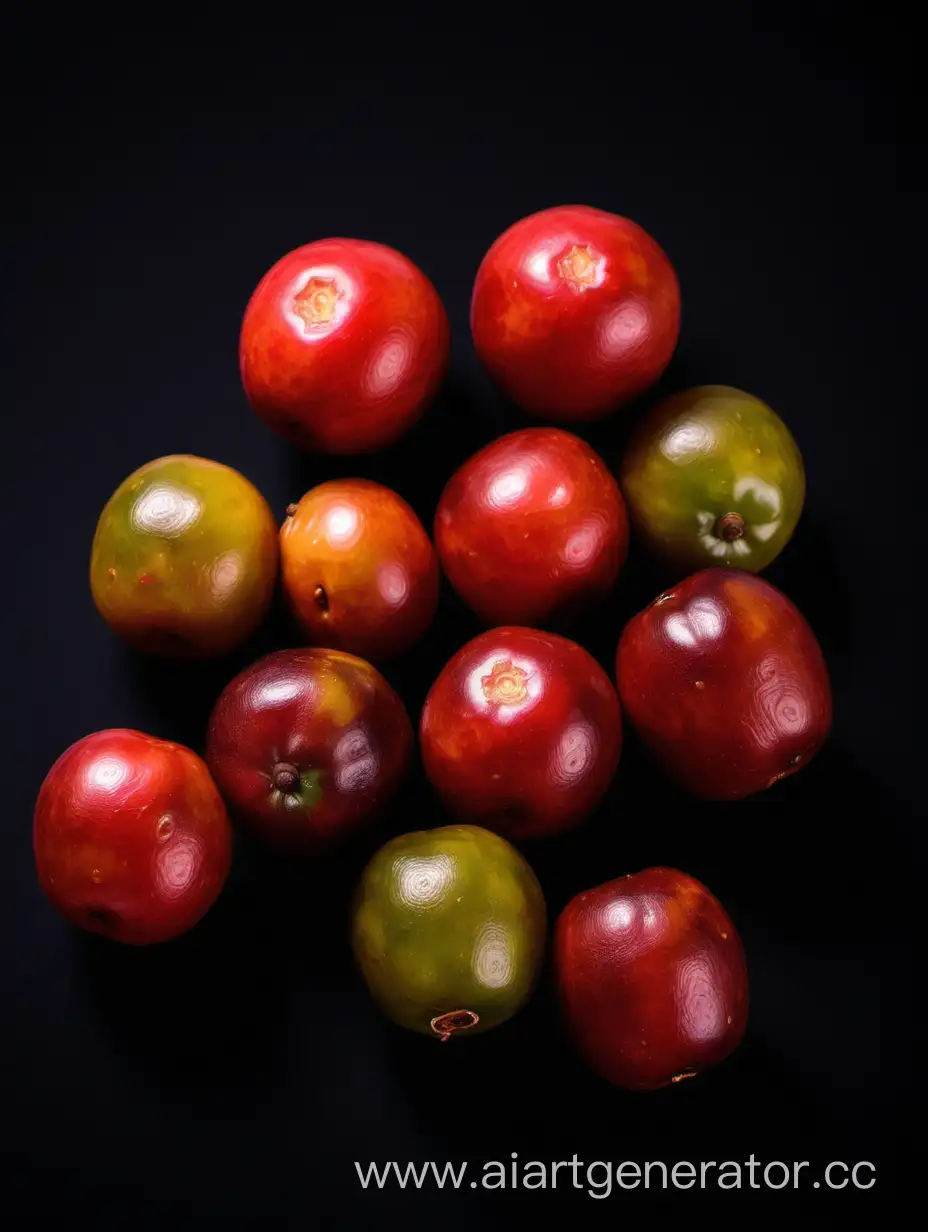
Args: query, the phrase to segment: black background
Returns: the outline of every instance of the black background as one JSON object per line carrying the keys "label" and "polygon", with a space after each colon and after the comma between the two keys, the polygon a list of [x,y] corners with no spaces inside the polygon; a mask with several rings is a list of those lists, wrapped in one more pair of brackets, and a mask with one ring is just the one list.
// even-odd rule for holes
{"label": "black background", "polygon": [[[904,130],[913,100],[909,33],[884,8],[866,17],[845,6],[622,8],[567,6],[549,17],[445,9],[429,17],[304,12],[301,24],[259,28],[260,11],[174,36],[11,15],[5,40],[5,169],[13,191],[4,291],[3,617],[10,625],[3,693],[2,1091],[5,1150],[0,1210],[128,1224],[236,1215],[248,1222],[373,1228],[392,1216],[409,1226],[496,1227],[564,1201],[579,1218],[637,1203],[701,1203],[701,1193],[624,1192],[598,1203],[579,1190],[510,1193],[363,1192],[353,1161],[473,1159],[563,1160],[810,1160],[804,1190],[821,1208],[897,1194],[906,1180],[904,1117],[914,1086],[914,851],[919,812],[915,767],[913,525],[916,154]],[[130,725],[201,748],[209,707],[227,678],[261,652],[300,641],[280,613],[242,652],[214,665],[169,668],[128,653],[95,615],[86,581],[89,545],[100,508],[126,473],[159,454],[193,451],[238,467],[265,493],[277,514],[321,478],[362,473],[398,488],[429,525],[444,479],[473,449],[526,420],[493,393],[469,346],[468,307],[472,278],[484,250],[511,221],[548,205],[589,202],[632,217],[654,234],[678,268],[685,306],[681,343],[661,390],[707,381],[739,385],[769,401],[790,424],[807,461],[808,499],[800,530],[767,575],[800,605],[820,637],[833,674],[837,718],[831,740],[811,766],[759,797],[729,808],[692,802],[660,778],[629,736],[619,778],[599,815],[572,836],[525,848],[545,887],[552,918],[575,892],[653,863],[676,865],[705,881],[728,907],[744,938],[752,975],[752,1018],[746,1044],[718,1071],[654,1096],[626,1096],[590,1076],[563,1038],[548,985],[511,1023],[468,1047],[433,1047],[379,1019],[350,963],[347,900],[363,861],[388,835],[444,821],[418,769],[390,817],[344,852],[305,866],[285,865],[239,839],[229,888],[203,924],[177,943],[136,952],[70,932],[42,899],[32,868],[31,810],[44,773],[67,744],[96,729]],[[453,324],[453,374],[424,423],[388,453],[350,461],[295,455],[252,416],[239,385],[236,349],[241,313],[258,278],[284,252],[310,239],[341,234],[388,242],[420,264],[442,293]],[[386,670],[415,715],[440,664],[479,627],[448,594],[424,644]],[[667,581],[634,556],[611,602],[574,631],[610,671],[620,626]],[[829,1160],[873,1161],[878,1182],[868,1194],[810,1188]],[[614,463],[634,412],[584,434]],[[736,1217],[743,1201],[788,1198],[749,1188],[720,1199]]]}

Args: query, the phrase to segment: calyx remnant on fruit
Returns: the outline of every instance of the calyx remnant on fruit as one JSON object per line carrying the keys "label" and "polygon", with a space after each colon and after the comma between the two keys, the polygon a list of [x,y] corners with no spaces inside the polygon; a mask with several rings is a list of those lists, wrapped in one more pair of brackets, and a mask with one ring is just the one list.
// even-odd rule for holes
{"label": "calyx remnant on fruit", "polygon": [[479,1023],[479,1015],[469,1010],[455,1010],[436,1017],[431,1020],[430,1025],[433,1031],[440,1036],[442,1042],[446,1042],[453,1032],[471,1028]]}
{"label": "calyx remnant on fruit", "polygon": [[300,774],[296,767],[288,763],[277,763],[272,772],[272,782],[276,790],[289,794],[294,792],[300,787]]}
{"label": "calyx remnant on fruit", "polygon": [[738,512],[728,512],[718,520],[716,532],[719,537],[727,542],[731,542],[742,537],[746,530],[746,524],[744,519]]}

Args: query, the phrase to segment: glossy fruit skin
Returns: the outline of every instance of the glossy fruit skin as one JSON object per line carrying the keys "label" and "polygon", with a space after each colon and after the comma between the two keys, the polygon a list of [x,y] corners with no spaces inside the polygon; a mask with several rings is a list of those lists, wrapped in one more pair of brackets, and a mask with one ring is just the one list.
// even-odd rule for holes
{"label": "glossy fruit skin", "polygon": [[425,632],[437,610],[440,577],[437,554],[419,519],[409,505],[393,490],[369,480],[333,480],[311,489],[296,506],[291,506],[280,534],[283,585],[292,609],[313,644],[340,649],[374,660],[388,659],[408,649]]}
{"label": "glossy fruit skin", "polygon": [[586,650],[563,636],[526,628],[504,627],[487,631],[466,644],[446,664],[428,694],[420,719],[420,745],[425,771],[435,790],[458,818],[478,823],[512,839],[546,836],[578,826],[601,799],[616,772],[622,745],[620,705],[609,677]]}
{"label": "glossy fruit skin", "polygon": [[680,291],[675,271],[663,250],[640,226],[620,216],[588,206],[564,206],[544,210],[517,221],[492,244],[478,270],[471,303],[471,328],[476,351],[492,379],[516,404],[535,415],[564,422],[600,420],[646,390],[659,378],[674,352],[680,328]]}
{"label": "glossy fruit skin", "polygon": [[271,653],[244,670],[227,685],[216,702],[208,726],[206,760],[220,790],[235,814],[272,845],[298,853],[331,845],[370,822],[394,794],[409,768],[414,743],[411,724],[403,703],[379,672],[363,659],[337,650],[305,648]]}
{"label": "glossy fruit skin", "polygon": [[341,455],[370,452],[396,441],[417,421],[437,391],[447,367],[450,344],[449,322],[439,296],[425,274],[402,254],[380,243],[335,237],[306,244],[283,256],[262,278],[246,307],[240,335],[240,369],[245,391],[254,411],[271,429],[302,449]]}
{"label": "glossy fruit skin", "polygon": [[41,888],[57,911],[74,926],[132,945],[145,945],[174,939],[194,926],[214,903],[225,883],[230,866],[232,837],[226,809],[203,761],[189,748],[130,729],[109,729],[86,736],[69,747],[52,766],[40,789],[34,813],[34,853]]}
{"label": "glossy fruit skin", "polygon": [[687,874],[669,868],[650,868],[577,895],[564,909],[555,926],[554,961],[556,984],[568,1028],[581,1054],[599,1075],[621,1088],[644,1091],[665,1087],[720,1063],[740,1044],[746,1030],[749,1002],[747,965],[737,930],[722,906],[704,885]]}
{"label": "glossy fruit skin", "polygon": [[495,834],[476,826],[448,826],[395,837],[375,854],[363,872],[354,900],[352,943],[358,967],[381,1011],[401,1027],[440,1039],[480,1034],[506,1021],[525,1003],[537,983],[546,945],[546,909],[542,890],[530,866],[515,848]]}
{"label": "glossy fruit skin", "polygon": [[802,456],[788,428],[776,413],[758,398],[728,386],[700,386],[681,392],[657,404],[641,421],[623,457],[620,479],[634,525],[653,553],[683,573],[707,567],[730,567],[759,572],[771,563],[790,539],[801,515],[806,490]]}
{"label": "glossy fruit skin", "polygon": [[465,462],[446,484],[435,517],[435,537],[443,570],[459,596],[487,623],[537,625],[564,618],[596,601],[614,585],[627,555],[629,531],[625,507],[617,482],[599,455],[577,436],[559,429],[543,427],[514,432],[495,440]]}
{"label": "glossy fruit skin", "polygon": [[99,519],[91,551],[90,584],[95,606],[114,632],[137,649],[170,658],[191,659],[221,655],[235,648],[252,634],[265,616],[273,595],[278,569],[277,526],[265,499],[243,475],[221,463],[191,455],[172,455],[153,460],[126,478],[107,502]]}
{"label": "glossy fruit skin", "polygon": [[706,799],[735,800],[762,790],[805,765],[821,747],[832,726],[832,699],[828,672],[819,644],[804,617],[786,596],[763,579],[741,570],[713,569],[696,573],[660,596],[629,622],[621,636],[617,653],[617,678],[623,710],[660,763],[688,790]]}

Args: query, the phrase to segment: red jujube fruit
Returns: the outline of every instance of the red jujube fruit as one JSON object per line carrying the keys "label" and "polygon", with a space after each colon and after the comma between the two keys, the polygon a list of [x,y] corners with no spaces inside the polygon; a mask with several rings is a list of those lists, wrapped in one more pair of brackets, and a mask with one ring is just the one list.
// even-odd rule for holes
{"label": "red jujube fruit", "polygon": [[648,233],[629,219],[588,206],[563,206],[544,210],[517,221],[492,244],[478,269],[471,304],[471,329],[477,353],[495,383],[523,409],[545,418],[572,421],[600,419],[650,387],[662,373],[675,350],[680,326],[680,296],[677,276],[665,253]]}
{"label": "red jujube fruit", "polygon": [[555,978],[562,1008],[571,1037],[590,1066],[610,1083],[632,1090],[653,1090],[692,1076],[725,1059],[741,1042],[746,1028],[749,1001],[747,967],[739,936],[725,910],[704,885],[684,873],[669,868],[650,868],[577,895],[564,909],[556,924],[554,943]]}
{"label": "red jujube fruit", "polygon": [[551,834],[578,825],[600,800],[614,775],[620,756],[622,739],[619,701],[607,674],[585,649],[564,637],[527,628],[507,627],[487,631],[465,645],[445,666],[427,696],[420,722],[420,743],[425,771],[433,786],[456,816],[515,839]]}
{"label": "red jujube fruit", "polygon": [[446,484],[435,517],[435,537],[443,570],[459,596],[488,623],[538,625],[567,616],[605,594],[615,582],[628,551],[628,520],[618,484],[599,455],[576,435],[554,428],[531,428],[505,435],[486,446],[464,463]]}
{"label": "red jujube fruit", "polygon": [[74,925],[128,944],[140,945],[168,940],[188,931],[209,910],[225,883],[231,860],[231,831],[225,806],[204,762],[186,747],[129,729],[110,729],[88,735],[68,748],[57,760],[42,783],[34,814],[34,850],[40,885],[56,909]]}
{"label": "red jujube fruit", "polygon": [[281,847],[302,851],[334,842],[368,822],[391,797],[407,772],[413,749],[413,732],[405,706],[381,674],[364,659],[335,650],[309,648],[272,652],[239,674],[222,691],[209,720],[206,760],[227,802],[255,831]]}
{"label": "red jujube fruit", "polygon": [[832,700],[827,667],[814,633],[794,604],[768,581],[738,570],[712,569],[697,572],[657,598],[629,622],[620,639],[617,654],[617,679],[623,708],[643,740],[666,770],[690,791],[704,798],[736,800],[763,789],[806,764],[826,740],[832,721]]}
{"label": "red jujube fruit", "polygon": [[244,315],[240,338],[240,370],[246,394],[255,412],[271,429],[301,448],[336,454],[358,454],[378,449],[401,437],[421,415],[440,385],[449,357],[450,334],[446,312],[432,283],[414,263],[392,248],[368,241],[334,238],[309,243],[283,256],[264,276],[253,293]]}

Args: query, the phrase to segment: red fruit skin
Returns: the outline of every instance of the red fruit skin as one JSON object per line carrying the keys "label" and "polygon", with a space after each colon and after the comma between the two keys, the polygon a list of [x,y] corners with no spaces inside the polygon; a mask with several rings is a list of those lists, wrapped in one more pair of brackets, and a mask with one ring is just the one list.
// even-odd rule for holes
{"label": "red fruit skin", "polygon": [[59,913],[77,927],[132,945],[145,945],[175,938],[195,925],[218,897],[230,868],[232,838],[226,808],[204,762],[186,747],[130,729],[111,729],[88,735],[69,747],[52,766],[40,789],[34,816],[34,851],[40,886]]}
{"label": "red fruit skin", "polygon": [[603,796],[615,773],[621,753],[622,735],[619,701],[608,676],[587,651],[564,637],[527,628],[505,627],[487,631],[466,644],[445,666],[428,694],[420,719],[420,744],[425,771],[434,788],[457,818],[483,826],[511,839],[539,837],[570,829],[582,822]]}
{"label": "red fruit skin", "polygon": [[370,480],[331,480],[312,489],[289,511],[280,535],[283,586],[293,612],[313,644],[341,649],[375,661],[401,654],[420,638],[435,616],[439,595],[440,576],[437,553],[413,509],[393,490]]}
{"label": "red fruit skin", "polygon": [[612,588],[627,557],[629,529],[625,505],[617,483],[603,460],[586,442],[561,429],[542,427],[513,432],[492,442],[464,463],[445,486],[435,517],[435,538],[443,570],[458,595],[489,624],[540,625],[587,605]]}
{"label": "red fruit skin", "polygon": [[546,209],[517,221],[492,244],[478,269],[471,304],[471,329],[477,354],[492,379],[520,407],[539,416],[562,421],[600,420],[650,387],[659,378],[673,354],[679,334],[681,310],[678,278],[667,256],[649,234],[631,220],[592,207],[575,205]]}
{"label": "red fruit skin", "polygon": [[761,578],[738,570],[710,569],[695,573],[662,595],[630,621],[620,638],[617,654],[617,679],[623,708],[642,739],[665,769],[692,793],[708,799],[735,800],[764,789],[806,764],[824,743],[832,724],[832,698],[827,668],[816,637],[800,612],[784,594]]}
{"label": "red fruit skin", "polygon": [[[380,673],[369,662],[341,651],[307,648],[274,652],[244,670],[227,685],[216,702],[208,726],[206,759],[217,784],[234,812],[273,845],[298,853],[329,846],[369,822],[394,794],[409,769],[414,742],[411,724],[403,703]],[[279,766],[290,767],[301,777],[294,790],[280,790],[274,783]]]}
{"label": "red fruit skin", "polygon": [[725,1059],[741,1043],[747,1023],[749,1000],[747,966],[738,933],[724,909],[704,885],[684,873],[668,868],[650,868],[577,895],[563,910],[554,929],[554,964],[556,985],[568,1028],[581,1054],[596,1072],[612,1084],[631,1090],[654,1090],[693,1076]]}
{"label": "red fruit skin", "polygon": [[255,412],[274,431],[302,449],[335,454],[355,454],[373,451],[395,441],[413,425],[437,391],[447,367],[451,339],[447,315],[435,288],[423,272],[402,254],[380,243],[335,237],[307,244],[286,254],[262,277],[245,311],[240,336],[240,370],[245,392]]}

